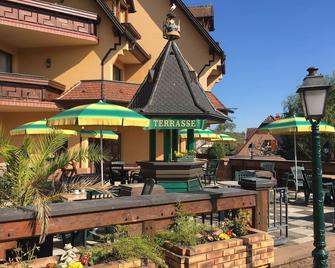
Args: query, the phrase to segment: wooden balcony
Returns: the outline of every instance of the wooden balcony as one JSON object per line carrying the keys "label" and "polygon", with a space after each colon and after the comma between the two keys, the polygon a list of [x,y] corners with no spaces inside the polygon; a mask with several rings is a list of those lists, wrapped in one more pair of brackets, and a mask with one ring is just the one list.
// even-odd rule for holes
{"label": "wooden balcony", "polygon": [[95,44],[98,42],[96,32],[96,25],[98,18],[97,14],[72,8],[37,0],[8,0],[4,1],[0,0],[0,29],[1,35],[0,40],[6,40],[6,42],[19,48],[53,46],[81,45],[90,44]]}
{"label": "wooden balcony", "polygon": [[36,108],[44,110],[59,110],[58,106],[52,101],[56,98],[65,90],[65,86],[61,84],[43,77],[19,74],[5,73],[0,73],[0,111],[23,110],[25,111],[30,110],[36,110]]}

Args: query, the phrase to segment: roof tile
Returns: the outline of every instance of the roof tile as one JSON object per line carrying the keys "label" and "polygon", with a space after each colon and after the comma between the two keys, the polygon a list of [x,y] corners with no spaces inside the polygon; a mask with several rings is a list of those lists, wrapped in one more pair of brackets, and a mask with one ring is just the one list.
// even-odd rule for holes
{"label": "roof tile", "polygon": [[[101,99],[101,80],[82,80],[67,91],[63,94],[56,100],[59,102],[63,101],[84,100],[97,100]],[[127,104],[130,102],[140,86],[140,84],[124,82],[122,81],[108,81],[104,80],[104,94],[106,99],[112,102],[121,102]],[[227,109],[217,97],[211,92],[206,92],[207,96],[214,107],[219,110],[225,110]]]}

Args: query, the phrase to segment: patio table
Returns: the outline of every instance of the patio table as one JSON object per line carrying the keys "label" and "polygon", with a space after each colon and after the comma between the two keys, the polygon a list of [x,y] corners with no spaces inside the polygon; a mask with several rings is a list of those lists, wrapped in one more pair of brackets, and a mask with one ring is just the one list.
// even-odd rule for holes
{"label": "patio table", "polygon": [[218,181],[217,183],[220,185],[227,187],[240,187],[239,182],[237,181]]}
{"label": "patio table", "polygon": [[322,180],[323,179],[333,180],[335,183],[335,175],[331,174],[323,174],[322,176]]}
{"label": "patio table", "polygon": [[140,171],[141,169],[141,167],[139,166],[124,166],[124,169],[128,183],[130,181],[130,177],[132,172],[136,171]]}

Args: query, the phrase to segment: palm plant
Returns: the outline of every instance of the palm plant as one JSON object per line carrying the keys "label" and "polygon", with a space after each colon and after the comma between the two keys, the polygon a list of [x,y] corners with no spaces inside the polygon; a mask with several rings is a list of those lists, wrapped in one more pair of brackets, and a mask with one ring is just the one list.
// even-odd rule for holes
{"label": "palm plant", "polygon": [[[41,230],[40,243],[43,243],[47,232],[49,213],[49,203],[60,198],[61,192],[68,187],[57,183],[56,189],[48,178],[58,170],[62,169],[86,159],[90,161],[100,161],[100,150],[95,146],[90,146],[86,149],[70,150],[64,150],[64,145],[67,140],[66,136],[58,133],[52,133],[33,140],[29,137],[25,138],[22,145],[18,147],[12,145],[0,125],[0,158],[5,162],[6,168],[2,177],[0,177],[0,207],[14,207],[21,208],[31,206],[36,210],[37,218],[41,225]],[[108,186],[100,183],[91,183],[87,181],[77,182],[70,188],[84,189],[93,189],[99,191],[107,191]]]}

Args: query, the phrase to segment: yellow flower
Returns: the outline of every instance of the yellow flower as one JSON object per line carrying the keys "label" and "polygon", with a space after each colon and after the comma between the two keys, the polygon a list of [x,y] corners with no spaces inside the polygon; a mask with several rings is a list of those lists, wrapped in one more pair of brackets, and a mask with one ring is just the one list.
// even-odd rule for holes
{"label": "yellow flower", "polygon": [[68,267],[69,268],[83,268],[84,266],[79,262],[73,262],[69,264]]}
{"label": "yellow flower", "polygon": [[219,236],[219,239],[224,240],[229,240],[230,238],[230,236],[225,233],[221,233]]}

